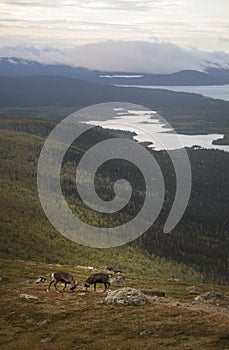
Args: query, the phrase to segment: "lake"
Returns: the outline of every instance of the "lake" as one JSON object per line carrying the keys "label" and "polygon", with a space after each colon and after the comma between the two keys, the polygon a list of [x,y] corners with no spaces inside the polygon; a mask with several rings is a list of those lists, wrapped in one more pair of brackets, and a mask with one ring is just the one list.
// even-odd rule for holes
{"label": "lake", "polygon": [[128,87],[135,87],[149,89],[165,89],[177,92],[181,92],[194,93],[201,94],[207,97],[229,101],[229,85],[221,85],[191,86],[161,86],[157,85],[153,86],[140,85],[119,85],[117,86]]}
{"label": "lake", "polygon": [[136,134],[133,138],[139,142],[145,142],[149,143],[148,147],[156,151],[163,150],[172,150],[187,147],[199,147],[207,149],[216,149],[229,152],[229,146],[225,145],[212,145],[213,140],[221,139],[225,135],[221,134],[193,135],[176,134],[172,128],[158,115],[156,111],[143,110],[127,109],[121,108],[114,108],[115,116],[111,119],[103,121],[95,120],[88,121],[87,123],[91,125],[99,126],[105,129],[121,130],[131,132]]}

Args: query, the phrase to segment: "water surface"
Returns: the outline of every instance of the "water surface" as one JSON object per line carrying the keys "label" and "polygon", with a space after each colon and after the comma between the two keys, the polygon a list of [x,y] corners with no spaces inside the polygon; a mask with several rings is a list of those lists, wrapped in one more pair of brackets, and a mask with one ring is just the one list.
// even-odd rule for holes
{"label": "water surface", "polygon": [[137,110],[127,110],[120,108],[115,108],[114,110],[116,115],[113,119],[102,121],[97,120],[95,121],[92,120],[86,123],[93,125],[99,126],[105,129],[121,130],[135,133],[134,139],[139,142],[144,142],[149,143],[148,147],[157,151],[162,150],[170,150],[179,149],[185,147],[199,147],[207,149],[217,149],[229,152],[229,146],[225,145],[216,145],[212,144],[213,140],[221,139],[225,136],[222,134],[192,135],[176,134],[172,128],[162,121],[160,116],[155,111]]}
{"label": "water surface", "polygon": [[172,86],[168,85],[164,86],[160,85],[155,85],[150,86],[142,85],[119,85],[117,86],[128,87],[135,87],[149,89],[165,89],[177,92],[181,92],[192,93],[202,94],[203,96],[210,97],[216,99],[220,99],[222,100],[229,101],[229,85],[220,85],[188,86]]}

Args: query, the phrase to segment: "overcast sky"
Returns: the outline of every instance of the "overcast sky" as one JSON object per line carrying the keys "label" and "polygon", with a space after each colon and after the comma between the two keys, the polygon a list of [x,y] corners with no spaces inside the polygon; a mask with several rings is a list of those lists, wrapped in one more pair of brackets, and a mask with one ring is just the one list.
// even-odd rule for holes
{"label": "overcast sky", "polygon": [[[182,57],[188,53],[194,53],[193,66],[197,65],[196,52],[206,52],[221,51],[218,55],[228,60],[229,48],[229,0],[147,0],[141,1],[133,0],[31,0],[0,0],[0,37],[1,55],[8,54],[9,50],[28,51],[30,47],[41,49],[40,60],[48,57],[47,52],[48,50],[50,59],[56,57],[58,61],[62,55],[66,61],[65,53],[70,52],[71,59],[81,56],[80,61],[90,61],[87,65],[92,65],[92,57],[86,57],[91,51],[87,48],[93,48],[94,52],[102,49],[107,60],[109,56],[106,50],[111,50],[112,54],[116,49],[116,65],[126,67],[121,50],[126,48],[122,45],[123,41],[135,44],[135,50],[141,50],[141,42],[143,42],[144,64],[150,70],[154,69],[152,64],[156,64],[155,59],[153,63],[146,59],[157,48],[163,49],[168,56],[167,61],[170,62],[170,48],[174,56],[174,49],[178,48],[177,55],[183,52]],[[101,65],[105,64],[102,59],[100,54],[97,58],[101,60]],[[128,51],[124,57],[128,59]],[[114,63],[110,61],[112,68]],[[129,55],[134,53],[130,51]]]}

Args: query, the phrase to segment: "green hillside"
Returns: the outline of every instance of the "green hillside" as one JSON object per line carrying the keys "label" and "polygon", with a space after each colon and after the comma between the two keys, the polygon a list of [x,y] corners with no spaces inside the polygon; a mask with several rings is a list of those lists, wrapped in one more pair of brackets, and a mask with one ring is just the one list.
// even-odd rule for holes
{"label": "green hillside", "polygon": [[[0,181],[1,191],[1,233],[0,237],[1,257],[5,258],[41,261],[52,263],[90,265],[97,267],[107,265],[113,265],[128,272],[143,273],[148,275],[166,277],[176,276],[189,281],[216,281],[220,283],[227,283],[227,241],[228,237],[227,200],[227,187],[226,176],[228,155],[219,151],[215,162],[215,152],[198,151],[190,152],[191,161],[195,166],[193,177],[194,190],[187,213],[177,229],[170,235],[161,235],[164,217],[169,209],[173,194],[169,190],[165,202],[165,208],[154,226],[154,230],[148,232],[130,245],[109,249],[95,249],[83,247],[72,242],[60,235],[51,225],[44,214],[39,201],[36,186],[36,171],[39,154],[46,136],[54,126],[55,122],[36,119],[19,119],[8,117],[1,117],[0,121],[1,159]],[[73,195],[73,179],[76,159],[82,155],[82,151],[88,147],[87,139],[81,139],[78,146],[73,146],[66,156],[62,173],[62,180],[63,190],[69,203],[79,216],[84,215],[84,208],[79,202],[79,198]],[[164,171],[171,190],[170,167],[165,153],[159,152],[157,156],[160,164]],[[142,196],[141,190],[136,187],[133,196],[135,205],[129,206],[124,214],[126,220],[132,215],[138,207],[138,198]],[[91,133],[90,142],[109,137],[107,133],[96,129]],[[95,225],[98,221],[106,225],[106,216],[99,217],[89,212],[89,218]],[[111,169],[108,169],[108,176],[107,189],[111,189],[112,183],[110,176]],[[131,169],[127,165],[123,172],[131,177]],[[117,219],[114,215],[112,223],[115,225]],[[136,181],[140,179],[132,176],[131,180]],[[105,175],[101,172],[99,175],[103,180]],[[208,186],[202,187],[206,179]],[[71,160],[74,153],[75,159]]]}

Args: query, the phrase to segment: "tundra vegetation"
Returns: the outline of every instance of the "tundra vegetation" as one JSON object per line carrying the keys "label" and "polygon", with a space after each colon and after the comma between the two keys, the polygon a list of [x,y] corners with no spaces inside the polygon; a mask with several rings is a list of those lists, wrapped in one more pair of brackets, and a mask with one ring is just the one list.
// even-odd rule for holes
{"label": "tundra vegetation", "polygon": [[[142,290],[160,290],[165,292],[165,297],[146,297],[150,300],[142,306],[131,306],[115,305],[105,302],[107,293],[102,293],[103,287],[98,286],[98,290],[95,294],[92,290],[86,291],[77,287],[72,294],[68,290],[58,293],[52,290],[47,294],[46,289],[51,278],[50,273],[58,270],[67,271],[77,278],[79,284],[86,279],[91,271],[71,265],[59,265],[19,260],[0,259],[2,279],[0,283],[1,303],[0,339],[0,349],[4,350],[21,349],[25,350],[60,349],[71,348],[85,350],[91,349],[100,350],[109,344],[109,349],[132,350],[146,349],[171,350],[195,349],[208,350],[226,350],[229,346],[228,317],[228,287],[196,283],[195,287],[199,294],[203,294],[213,289],[218,293],[223,294],[224,298],[201,301],[195,301],[196,294],[190,294],[187,290],[192,284],[183,281],[173,282],[166,279],[133,274],[126,274],[127,287]],[[49,279],[43,283],[35,284],[36,278],[41,275]],[[21,294],[33,296],[31,299],[21,298]],[[120,287],[111,285],[112,292]]]}

